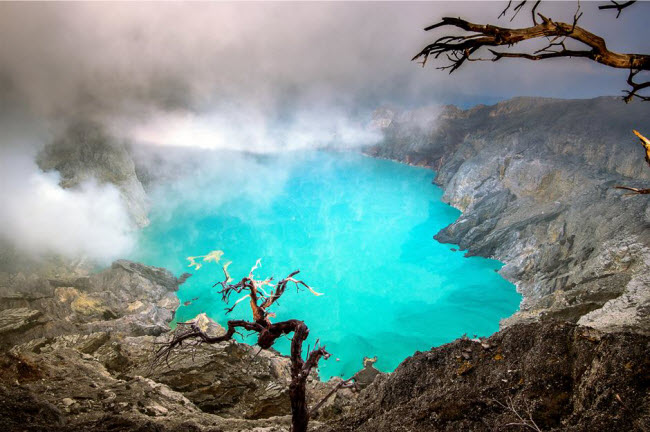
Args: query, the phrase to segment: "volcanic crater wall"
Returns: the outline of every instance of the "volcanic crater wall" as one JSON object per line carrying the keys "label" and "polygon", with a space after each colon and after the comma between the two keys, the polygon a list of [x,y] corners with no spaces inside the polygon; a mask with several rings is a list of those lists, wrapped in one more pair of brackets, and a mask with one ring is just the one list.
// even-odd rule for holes
{"label": "volcanic crater wall", "polygon": [[[568,100],[521,97],[488,106],[481,105],[467,110],[448,105],[439,110],[424,109],[404,112],[383,107],[374,113],[374,124],[384,132],[383,142],[366,150],[369,155],[430,167],[437,172],[435,182],[445,189],[444,200],[463,212],[457,221],[434,236],[440,242],[458,244],[467,254],[496,258],[506,263],[500,273],[515,284],[524,297],[520,312],[503,322],[506,326],[516,322],[553,318],[567,320],[609,331],[621,329],[650,334],[650,201],[647,196],[625,196],[615,185],[642,186],[650,184],[650,169],[644,161],[642,148],[632,130],[649,133],[650,104],[624,104],[619,98],[605,97],[587,100]],[[421,121],[423,110],[432,116],[426,124]]]}

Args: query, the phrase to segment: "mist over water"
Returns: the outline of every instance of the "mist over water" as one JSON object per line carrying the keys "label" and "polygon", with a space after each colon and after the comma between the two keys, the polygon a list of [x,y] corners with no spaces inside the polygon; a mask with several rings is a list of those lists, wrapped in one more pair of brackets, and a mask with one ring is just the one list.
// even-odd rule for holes
{"label": "mist over water", "polygon": [[[178,294],[181,302],[192,301],[177,310],[177,320],[186,320],[204,312],[225,326],[227,319],[250,319],[250,309],[244,301],[228,316],[213,284],[223,278],[220,266],[208,262],[198,271],[188,268],[186,257],[204,254],[216,249],[225,251],[225,259],[232,262],[229,270],[235,281],[247,274],[259,257],[263,265],[255,274],[260,278],[271,276],[280,279],[296,269],[301,269],[300,278],[325,295],[317,297],[306,291],[288,290],[275,307],[276,321],[294,318],[304,320],[310,329],[309,344],[319,338],[333,357],[321,362],[320,373],[323,378],[339,375],[347,377],[361,368],[363,356],[377,356],[379,370],[390,371],[416,350],[426,350],[463,335],[488,335],[498,330],[499,320],[512,314],[518,307],[520,297],[514,286],[498,275],[499,262],[477,257],[468,258],[431,238],[436,232],[456,219],[460,212],[441,202],[442,191],[431,183],[433,171],[349,153],[308,152],[267,156],[240,156],[240,160],[232,163],[232,172],[246,172],[246,178],[230,178],[227,166],[210,171],[202,171],[154,190],[150,227],[142,231],[133,259],[168,268],[178,274],[188,271],[194,274],[181,288]],[[282,339],[275,347],[288,354],[289,339]],[[254,335],[245,340],[255,343]]]}

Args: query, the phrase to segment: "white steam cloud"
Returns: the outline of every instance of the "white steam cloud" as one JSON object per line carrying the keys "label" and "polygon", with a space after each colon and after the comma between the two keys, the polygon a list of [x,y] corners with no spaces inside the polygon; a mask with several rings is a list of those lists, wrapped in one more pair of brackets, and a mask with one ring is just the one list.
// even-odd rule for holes
{"label": "white steam cloud", "polygon": [[129,134],[136,142],[175,147],[194,147],[204,149],[222,149],[264,153],[310,149],[323,147],[352,148],[376,143],[381,137],[378,130],[360,122],[349,118],[345,113],[327,110],[301,111],[286,121],[274,121],[258,110],[232,111],[228,113],[206,113],[199,115],[191,113],[162,113],[147,121],[134,125]]}
{"label": "white steam cloud", "polygon": [[133,243],[133,226],[117,189],[111,185],[99,185],[91,180],[73,189],[64,189],[59,186],[59,175],[55,172],[43,173],[27,154],[2,150],[0,154],[0,199],[2,206],[0,213],[0,237],[13,241],[18,249],[35,256],[58,254],[68,258],[87,257],[95,261],[104,263],[122,254],[128,253]]}

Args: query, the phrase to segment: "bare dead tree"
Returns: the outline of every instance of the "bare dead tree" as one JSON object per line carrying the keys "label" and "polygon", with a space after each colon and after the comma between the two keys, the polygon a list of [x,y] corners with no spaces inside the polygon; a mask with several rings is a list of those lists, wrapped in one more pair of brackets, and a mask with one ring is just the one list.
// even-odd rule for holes
{"label": "bare dead tree", "polygon": [[[445,17],[439,22],[425,28],[425,32],[442,28],[459,29],[469,33],[460,35],[443,35],[417,53],[412,60],[419,60],[423,67],[429,58],[446,58],[451,63],[437,68],[452,73],[469,61],[497,61],[507,58],[519,58],[534,61],[556,58],[576,57],[588,59],[613,68],[629,70],[627,82],[631,89],[625,90],[623,99],[626,103],[635,98],[645,101],[650,100],[650,96],[640,94],[641,91],[650,87],[650,81],[636,81],[640,72],[650,71],[650,55],[644,54],[614,52],[608,49],[605,39],[579,26],[578,23],[583,14],[579,2],[572,23],[558,22],[537,12],[541,1],[534,1],[531,10],[533,26],[520,28],[511,28],[470,22],[461,18]],[[493,49],[497,47],[509,48],[527,40],[545,40],[546,46],[531,52],[517,52]],[[512,10],[512,19],[527,6],[528,2],[524,0],[514,5],[511,0],[498,18],[503,17]],[[612,0],[611,4],[600,6],[600,9],[617,9],[617,18],[622,10],[634,4],[634,0],[621,3]],[[476,57],[484,47],[490,54],[489,58]],[[580,48],[571,48],[566,45],[571,41],[578,44]]]}
{"label": "bare dead tree", "polygon": [[[302,347],[309,334],[309,330],[304,322],[295,319],[274,323],[270,320],[274,315],[267,310],[286,292],[287,287],[293,284],[297,290],[306,289],[316,295],[320,295],[302,280],[294,279],[300,270],[294,271],[276,284],[272,284],[273,278],[257,281],[253,274],[260,264],[259,259],[248,275],[233,285],[227,269],[228,264],[222,266],[224,280],[216,283],[213,287],[220,286],[220,293],[224,302],[228,304],[231,294],[245,294],[230,307],[226,309],[228,314],[241,302],[248,298],[254,321],[236,320],[228,320],[226,333],[220,336],[211,336],[192,321],[178,324],[169,341],[162,343],[155,354],[154,365],[166,362],[173,351],[185,346],[193,349],[202,344],[215,344],[231,340],[240,330],[244,330],[257,333],[257,344],[262,349],[270,349],[279,338],[292,333],[290,353],[291,369],[291,382],[289,388],[292,417],[292,432],[305,432],[311,415],[325,400],[318,403],[311,412],[308,408],[306,401],[306,380],[321,358],[329,358],[330,354],[316,341],[315,347],[308,351],[303,360]],[[325,399],[329,398],[334,393],[329,393]],[[344,387],[349,381],[335,389]],[[221,255],[216,258],[217,262]]]}

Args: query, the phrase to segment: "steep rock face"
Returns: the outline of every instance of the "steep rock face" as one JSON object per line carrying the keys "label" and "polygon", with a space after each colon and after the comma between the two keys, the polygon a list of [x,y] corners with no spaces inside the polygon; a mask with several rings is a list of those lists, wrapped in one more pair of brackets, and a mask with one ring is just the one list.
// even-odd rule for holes
{"label": "steep rock face", "polygon": [[102,331],[117,331],[135,335],[159,335],[169,330],[168,324],[172,319],[179,302],[175,294],[181,281],[166,270],[124,260],[118,260],[108,269],[89,276],[66,279],[47,279],[33,275],[3,273],[0,277],[0,315],[8,321],[22,319],[26,324],[18,328],[3,327],[0,345],[9,346],[36,338],[49,338],[71,333],[87,334]]}
{"label": "steep rock face", "polygon": [[535,323],[510,327],[483,341],[459,340],[427,352],[418,352],[403,362],[392,374],[382,375],[363,391],[341,419],[317,430],[324,432],[363,431],[381,432],[440,431],[488,431],[514,429],[514,423],[522,430],[534,430],[531,420],[543,431],[602,431],[606,430],[645,431],[650,425],[650,364],[646,354],[650,348],[650,337],[636,334],[606,334],[593,329],[562,323]]}
{"label": "steep rock face", "polygon": [[436,235],[438,241],[458,244],[470,255],[493,257],[506,262],[501,274],[515,283],[524,296],[521,311],[504,323],[551,318],[565,319],[609,330],[630,330],[650,333],[650,291],[646,281],[650,268],[650,202],[645,196],[625,198],[621,191],[612,188],[618,184],[638,186],[650,183],[650,170],[644,162],[640,145],[631,132],[633,128],[643,129],[650,117],[650,107],[646,104],[625,104],[615,98],[600,98],[589,100],[564,100],[533,98],[518,98],[490,106],[479,106],[466,111],[444,106],[434,122],[422,129],[419,114],[378,112],[385,135],[384,142],[367,151],[373,155],[431,167],[437,171],[436,182],[445,189],[444,200],[463,211],[460,219]]}
{"label": "steep rock face", "polygon": [[134,221],[140,226],[146,226],[149,222],[147,217],[148,209],[147,196],[136,174],[134,163],[124,144],[117,142],[106,133],[100,124],[90,121],[85,121],[72,126],[66,131],[65,135],[44,148],[39,155],[37,161],[41,169],[45,171],[57,170],[61,176],[61,186],[65,188],[77,187],[84,182],[93,179],[101,184],[108,183],[115,185],[118,189]]}

